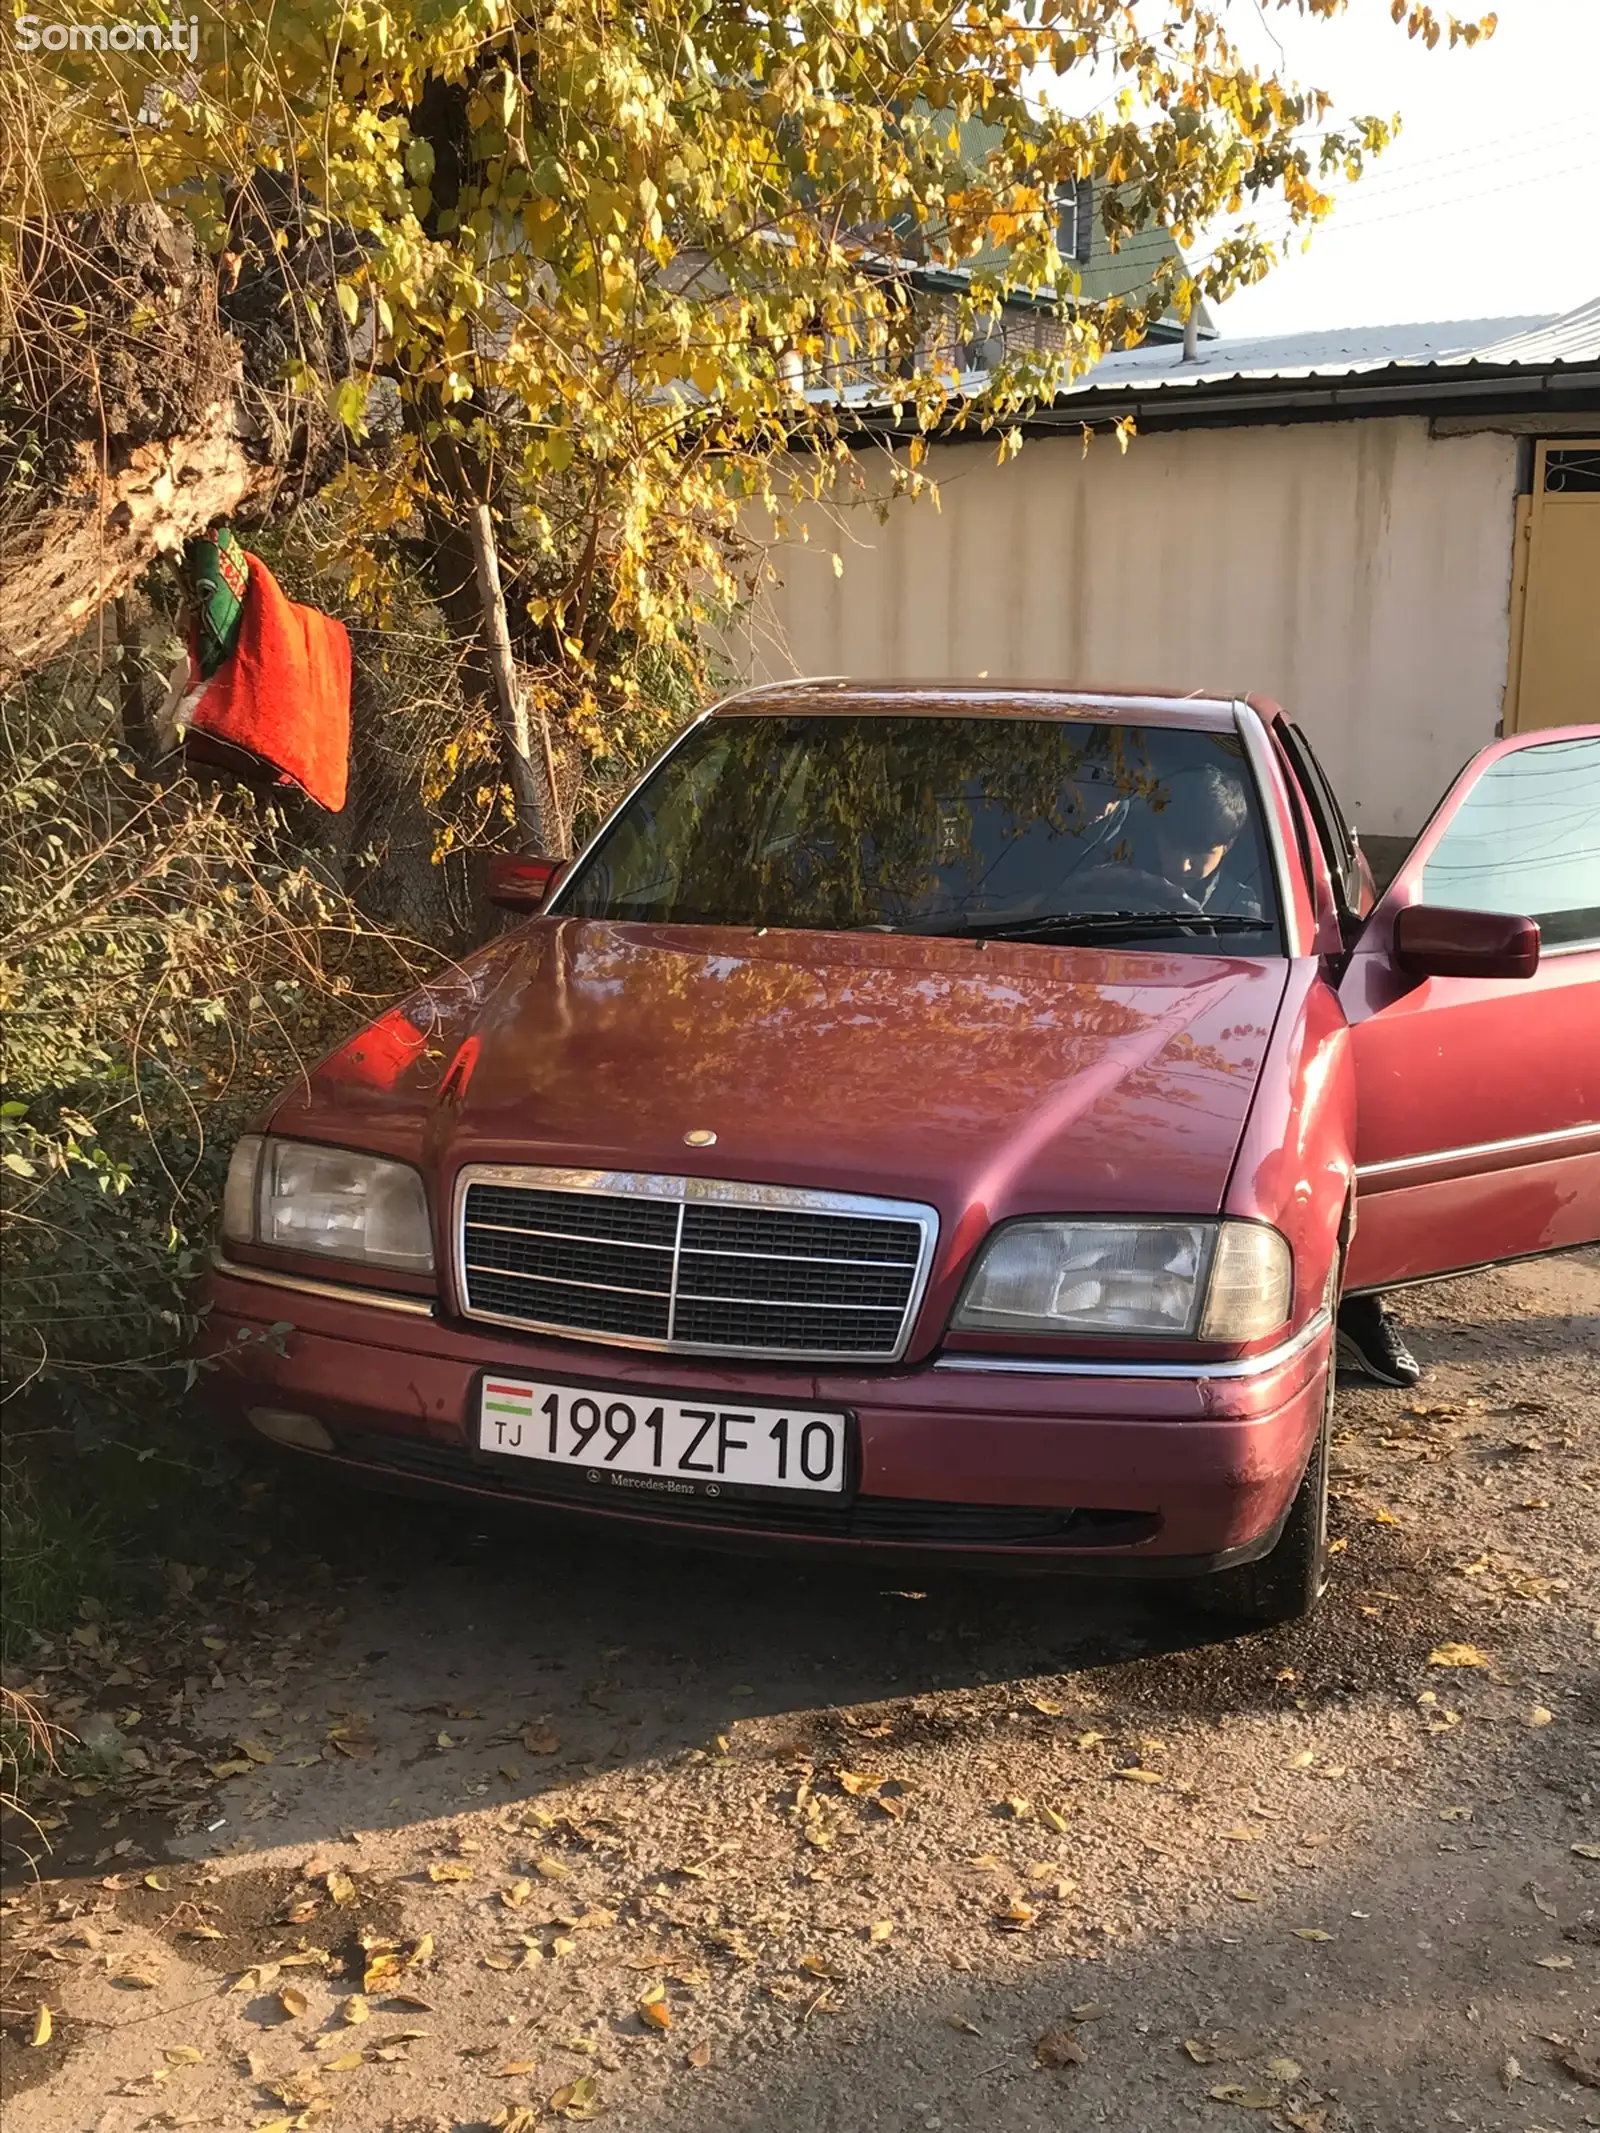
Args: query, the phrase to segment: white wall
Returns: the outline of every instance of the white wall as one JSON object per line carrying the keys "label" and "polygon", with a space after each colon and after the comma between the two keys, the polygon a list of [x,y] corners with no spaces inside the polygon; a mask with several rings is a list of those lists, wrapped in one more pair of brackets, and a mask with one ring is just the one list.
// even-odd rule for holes
{"label": "white wall", "polygon": [[883,526],[862,503],[806,507],[810,544],[788,541],[771,552],[778,578],[747,615],[735,658],[753,680],[795,673],[1065,681],[1263,692],[1282,701],[1306,728],[1359,827],[1376,836],[1413,833],[1461,762],[1494,736],[1505,680],[1514,511],[1515,439],[1493,433],[1432,440],[1424,417],[1181,432],[1135,439],[1124,457],[1102,436],[1083,457],[1080,437],[1029,441],[1017,459],[998,466],[993,443],[937,445],[927,461],[941,499],[895,502]]}

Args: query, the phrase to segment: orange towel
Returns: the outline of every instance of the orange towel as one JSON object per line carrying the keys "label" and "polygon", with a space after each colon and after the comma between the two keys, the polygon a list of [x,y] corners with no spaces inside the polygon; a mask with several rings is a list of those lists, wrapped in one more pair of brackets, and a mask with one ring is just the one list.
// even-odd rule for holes
{"label": "orange towel", "polygon": [[336,618],[290,601],[259,557],[249,554],[249,578],[236,650],[209,681],[190,715],[190,729],[260,759],[329,812],[341,811],[346,799],[350,736],[351,653],[346,629]]}

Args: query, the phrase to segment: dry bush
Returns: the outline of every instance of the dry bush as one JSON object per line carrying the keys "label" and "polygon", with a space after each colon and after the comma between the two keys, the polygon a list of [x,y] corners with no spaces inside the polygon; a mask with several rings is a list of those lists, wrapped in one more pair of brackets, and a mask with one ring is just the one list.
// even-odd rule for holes
{"label": "dry bush", "polygon": [[294,1072],[406,985],[427,951],[368,925],[323,861],[291,842],[281,813],[231,786],[209,786],[182,772],[147,782],[120,746],[97,662],[59,663],[13,694],[0,713],[0,1126],[6,1266],[2,1318],[6,1396],[49,1394],[49,1413],[96,1437],[184,1367],[191,1281],[201,1262],[227,1147],[240,1124]]}

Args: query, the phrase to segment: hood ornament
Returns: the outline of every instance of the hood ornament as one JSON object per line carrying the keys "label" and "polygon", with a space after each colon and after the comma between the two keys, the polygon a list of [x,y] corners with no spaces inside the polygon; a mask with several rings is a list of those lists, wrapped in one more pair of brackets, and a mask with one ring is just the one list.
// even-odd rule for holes
{"label": "hood ornament", "polygon": [[703,1128],[697,1128],[686,1132],[683,1137],[685,1145],[696,1148],[708,1148],[716,1144],[718,1136],[714,1130]]}

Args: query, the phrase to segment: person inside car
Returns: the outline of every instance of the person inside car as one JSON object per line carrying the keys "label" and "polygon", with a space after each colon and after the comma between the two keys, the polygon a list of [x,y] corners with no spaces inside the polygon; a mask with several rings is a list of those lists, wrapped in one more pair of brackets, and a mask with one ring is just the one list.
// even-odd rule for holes
{"label": "person inside car", "polygon": [[1249,814],[1249,801],[1242,779],[1220,764],[1206,764],[1173,779],[1166,806],[1152,812],[1146,870],[1171,884],[1193,907],[1211,914],[1258,918],[1264,916],[1263,895],[1252,850],[1246,864],[1234,857]]}

